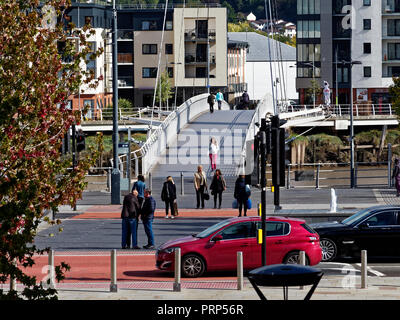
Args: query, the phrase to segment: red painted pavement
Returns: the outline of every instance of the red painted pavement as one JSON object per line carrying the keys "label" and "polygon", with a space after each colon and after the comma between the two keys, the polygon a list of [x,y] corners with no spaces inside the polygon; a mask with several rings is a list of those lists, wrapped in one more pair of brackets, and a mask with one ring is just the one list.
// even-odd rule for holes
{"label": "red painted pavement", "polygon": [[[71,217],[74,219],[120,219],[122,207],[121,205],[97,205],[89,208],[81,214]],[[179,214],[177,218],[182,217],[235,217],[239,214],[237,209],[179,209]],[[163,218],[165,215],[165,209],[158,209],[155,213],[155,218]],[[250,216],[257,216],[257,209],[251,209],[246,213]]]}

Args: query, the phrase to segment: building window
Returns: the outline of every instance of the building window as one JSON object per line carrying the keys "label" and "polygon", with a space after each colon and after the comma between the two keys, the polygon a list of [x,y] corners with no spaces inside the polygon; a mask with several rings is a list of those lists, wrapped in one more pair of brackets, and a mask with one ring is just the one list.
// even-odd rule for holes
{"label": "building window", "polygon": [[371,19],[363,19],[363,30],[371,30]]}
{"label": "building window", "polygon": [[90,50],[90,51],[86,56],[86,71],[93,73],[94,77],[96,77],[96,57],[94,53],[95,53],[96,49],[96,42],[89,42]]}
{"label": "building window", "polygon": [[371,43],[364,43],[363,46],[363,53],[366,54],[370,54],[371,52]]}
{"label": "building window", "polygon": [[320,14],[320,4],[321,0],[298,0],[297,3],[297,14],[299,15],[316,14]]}
{"label": "building window", "polygon": [[297,47],[297,61],[302,62],[313,62],[320,61],[321,57],[320,50],[320,44],[298,44]]}
{"label": "building window", "polygon": [[167,67],[167,71],[168,75],[169,78],[173,78],[173,67]]}
{"label": "building window", "polygon": [[165,30],[172,30],[173,28],[173,22],[171,21],[166,21]]}
{"label": "building window", "polygon": [[165,54],[173,54],[173,45],[171,44],[165,44]]}
{"label": "building window", "polygon": [[388,60],[400,60],[400,43],[388,43],[387,50],[388,48]]}
{"label": "building window", "polygon": [[207,76],[207,68],[205,67],[197,67],[196,70],[196,78],[206,78]]}
{"label": "building window", "polygon": [[387,20],[387,35],[390,36],[400,36],[400,19],[391,19]]}
{"label": "building window", "polygon": [[370,6],[371,4],[371,0],[363,0],[363,5],[366,6]]}
{"label": "building window", "polygon": [[142,47],[142,54],[157,54],[157,44],[143,44]]}
{"label": "building window", "polygon": [[144,67],[146,68],[142,68],[142,77],[145,78],[156,78],[157,76],[157,68],[151,67]]}
{"label": "building window", "polygon": [[372,71],[370,66],[366,66],[365,68],[364,66],[364,77],[371,77],[372,75]]}
{"label": "building window", "polygon": [[146,21],[142,21],[142,30],[157,30],[157,22],[154,20],[150,20],[152,21],[144,20]]}
{"label": "building window", "polygon": [[300,38],[320,38],[320,20],[299,20],[297,23],[297,37]]}
{"label": "building window", "polygon": [[349,69],[346,67],[338,67],[337,70],[337,79],[338,83],[348,83],[349,81]]}

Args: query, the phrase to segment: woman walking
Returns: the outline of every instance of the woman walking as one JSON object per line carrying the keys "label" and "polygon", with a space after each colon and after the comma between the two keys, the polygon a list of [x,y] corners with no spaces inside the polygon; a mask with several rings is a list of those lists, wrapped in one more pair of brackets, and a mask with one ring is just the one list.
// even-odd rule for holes
{"label": "woman walking", "polygon": [[238,217],[241,217],[242,213],[242,208],[244,211],[244,216],[247,216],[247,201],[250,195],[246,187],[245,176],[246,175],[240,175],[236,181],[235,183],[234,196],[238,203],[239,213]]}
{"label": "woman walking", "polygon": [[219,199],[219,209],[221,208],[222,200],[222,194],[226,189],[226,183],[224,178],[221,173],[220,169],[216,169],[215,173],[212,180],[210,187],[211,192],[214,196],[214,209],[218,208],[217,207],[217,196]]}
{"label": "woman walking", "polygon": [[210,159],[211,171],[214,171],[216,168],[217,156],[219,149],[217,142],[217,141],[213,136],[210,140],[209,149],[209,155]]}
{"label": "woman walking", "polygon": [[161,194],[161,200],[165,202],[165,210],[166,214],[165,218],[168,218],[169,206],[171,209],[171,219],[174,219],[175,213],[174,204],[176,201],[176,187],[174,182],[171,176],[168,176],[166,181],[164,182],[163,187]]}
{"label": "woman walking", "polygon": [[399,159],[396,158],[394,161],[394,167],[392,176],[395,180],[396,194],[398,198],[400,195],[400,166]]}

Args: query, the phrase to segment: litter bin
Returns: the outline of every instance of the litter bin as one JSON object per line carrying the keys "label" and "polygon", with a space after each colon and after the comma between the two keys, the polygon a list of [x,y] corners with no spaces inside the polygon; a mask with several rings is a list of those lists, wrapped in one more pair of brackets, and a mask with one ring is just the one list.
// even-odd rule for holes
{"label": "litter bin", "polygon": [[312,287],[306,296],[304,300],[309,300],[311,297],[324,273],[319,269],[307,266],[292,264],[279,264],[277,265],[264,266],[253,270],[249,272],[248,278],[253,287],[261,299],[262,300],[267,300],[258,287],[259,286],[268,286],[270,287],[283,286],[284,301],[288,299],[288,286],[299,286],[312,285]]}

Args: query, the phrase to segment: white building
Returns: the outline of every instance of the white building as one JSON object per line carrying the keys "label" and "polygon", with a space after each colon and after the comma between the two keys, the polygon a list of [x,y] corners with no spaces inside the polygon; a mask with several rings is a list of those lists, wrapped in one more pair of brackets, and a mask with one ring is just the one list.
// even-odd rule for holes
{"label": "white building", "polygon": [[[274,95],[278,97],[278,100],[285,100],[289,99],[298,100],[298,94],[296,91],[296,48],[290,46],[272,39],[268,40],[268,38],[255,32],[228,32],[228,39],[230,40],[247,42],[249,46],[247,56],[245,69],[246,79],[248,86],[248,93],[251,100],[261,100],[268,91],[272,94],[272,90],[274,90]],[[267,45],[270,41],[270,46]],[[271,56],[269,53],[271,50]]]}

